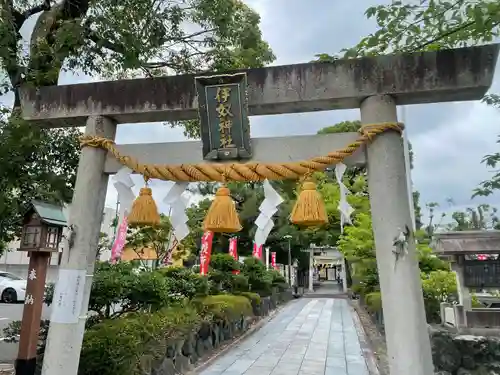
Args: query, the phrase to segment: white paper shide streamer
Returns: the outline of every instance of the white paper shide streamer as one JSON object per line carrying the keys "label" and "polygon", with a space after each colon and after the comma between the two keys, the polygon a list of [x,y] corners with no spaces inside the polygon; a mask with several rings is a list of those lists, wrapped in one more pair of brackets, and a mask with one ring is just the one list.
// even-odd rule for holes
{"label": "white paper shide streamer", "polygon": [[118,201],[120,205],[119,214],[119,224],[130,211],[133,203],[136,197],[132,189],[135,184],[131,178],[132,170],[127,167],[122,167],[113,177],[113,184],[117,191],[118,197]]}
{"label": "white paper shide streamer", "polygon": [[346,195],[350,193],[346,186],[343,184],[342,179],[347,167],[342,163],[338,163],[335,168],[335,173],[337,181],[339,185],[340,193],[340,198],[338,208],[340,212],[341,226],[341,233],[343,233],[344,224],[352,224],[351,216],[354,211],[353,207],[348,203]]}
{"label": "white paper shide streamer", "polygon": [[174,234],[178,242],[185,238],[189,234],[188,219],[187,215],[185,211],[188,203],[188,199],[182,195],[188,186],[188,182],[175,182],[172,186],[163,200],[163,202],[171,207],[170,218]]}
{"label": "white paper shide streamer", "polygon": [[263,182],[264,193],[265,199],[261,204],[259,208],[260,213],[258,217],[255,222],[257,228],[254,239],[255,243],[259,246],[265,244],[266,241],[274,225],[272,218],[273,215],[277,212],[278,208],[277,207],[284,201],[282,197],[278,194],[267,179]]}

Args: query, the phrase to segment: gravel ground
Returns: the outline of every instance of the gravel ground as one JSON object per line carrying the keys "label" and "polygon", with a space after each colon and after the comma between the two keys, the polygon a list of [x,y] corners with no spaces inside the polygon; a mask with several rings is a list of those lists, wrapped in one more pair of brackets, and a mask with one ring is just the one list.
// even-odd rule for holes
{"label": "gravel ground", "polygon": [[352,300],[351,302],[356,311],[357,312],[371,346],[374,354],[377,360],[377,364],[380,374],[381,375],[389,375],[389,368],[387,356],[387,352],[384,335],[382,336],[368,314],[365,309],[360,306],[358,300]]}

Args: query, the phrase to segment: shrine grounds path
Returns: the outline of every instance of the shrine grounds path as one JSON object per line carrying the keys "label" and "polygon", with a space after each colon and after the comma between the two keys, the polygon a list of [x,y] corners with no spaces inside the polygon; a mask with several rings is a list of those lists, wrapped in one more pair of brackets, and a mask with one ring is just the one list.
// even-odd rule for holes
{"label": "shrine grounds path", "polygon": [[198,373],[200,375],[375,375],[376,371],[370,373],[363,353],[365,348],[364,340],[355,323],[354,311],[346,299],[320,298],[313,298],[297,299],[289,303],[272,319],[260,329],[236,345]]}

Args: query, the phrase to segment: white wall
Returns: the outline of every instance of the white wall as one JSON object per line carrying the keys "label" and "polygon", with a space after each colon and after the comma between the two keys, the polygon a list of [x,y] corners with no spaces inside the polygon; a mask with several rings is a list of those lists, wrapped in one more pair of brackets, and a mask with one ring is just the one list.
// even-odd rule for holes
{"label": "white wall", "polygon": [[112,227],[113,222],[116,216],[116,210],[112,208],[108,207],[105,207],[103,213],[102,223],[101,228],[101,232],[105,233],[107,234],[109,239],[112,240],[114,237],[114,231],[115,231],[114,227]]}

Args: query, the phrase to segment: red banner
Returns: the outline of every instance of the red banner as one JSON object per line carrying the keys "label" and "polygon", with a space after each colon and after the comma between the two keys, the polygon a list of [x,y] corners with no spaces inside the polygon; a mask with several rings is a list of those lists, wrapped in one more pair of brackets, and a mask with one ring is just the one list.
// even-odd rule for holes
{"label": "red banner", "polygon": [[206,231],[203,235],[201,239],[200,263],[200,275],[206,275],[208,272],[211,255],[212,248],[212,244],[214,233],[210,231]]}
{"label": "red banner", "polygon": [[262,255],[263,245],[258,246],[254,241],[253,246],[253,251],[252,255],[257,258],[261,260],[262,260]]}
{"label": "red banner", "polygon": [[274,268],[272,269],[277,269],[276,260],[276,252],[271,252],[271,266]]}
{"label": "red banner", "polygon": [[[237,237],[232,237],[234,238],[230,238],[229,243],[229,254],[237,261],[238,261],[237,246]],[[238,270],[234,270],[233,272],[234,274],[238,274],[241,272]]]}

